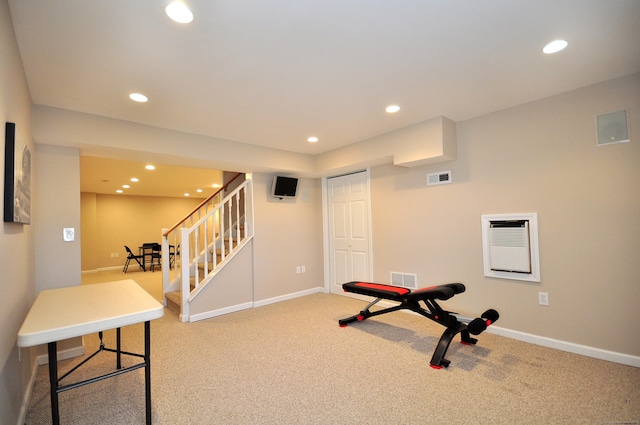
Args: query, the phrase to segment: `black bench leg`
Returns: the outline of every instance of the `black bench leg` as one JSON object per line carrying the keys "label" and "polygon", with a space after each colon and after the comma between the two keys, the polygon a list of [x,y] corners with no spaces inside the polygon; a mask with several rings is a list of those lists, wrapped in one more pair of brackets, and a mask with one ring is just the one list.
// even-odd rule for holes
{"label": "black bench leg", "polygon": [[461,333],[461,342],[464,344],[477,344],[477,339],[471,337],[469,332],[464,324],[458,322],[457,326],[448,327],[443,333],[440,339],[430,362],[430,366],[433,368],[438,369],[449,366],[450,362],[444,358],[450,344],[457,333]]}
{"label": "black bench leg", "polygon": [[462,343],[475,344],[477,340],[470,337],[465,325],[459,322],[456,326],[450,326],[444,331],[440,339],[430,362],[430,366],[433,368],[438,369],[449,366],[450,361],[445,359],[445,355],[452,340],[458,333],[462,333]]}
{"label": "black bench leg", "polygon": [[344,319],[339,319],[339,326],[341,327],[345,327],[350,323],[357,321],[361,321],[365,319],[366,318],[362,311],[358,314]]}
{"label": "black bench leg", "polygon": [[452,339],[457,333],[457,329],[447,328],[443,333],[439,341],[436,349],[434,353],[430,362],[430,366],[433,368],[439,369],[443,367],[449,367],[450,361],[446,360],[444,357]]}

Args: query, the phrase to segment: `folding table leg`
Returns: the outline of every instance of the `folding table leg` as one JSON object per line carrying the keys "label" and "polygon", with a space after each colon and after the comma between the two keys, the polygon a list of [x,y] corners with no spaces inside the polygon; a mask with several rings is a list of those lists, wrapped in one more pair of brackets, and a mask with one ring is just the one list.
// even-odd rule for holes
{"label": "folding table leg", "polygon": [[53,425],[59,425],[59,416],[58,393],[58,381],[57,358],[57,343],[56,341],[48,343],[49,379],[50,377],[50,393],[51,403],[52,421]]}
{"label": "folding table leg", "polygon": [[121,328],[117,328],[116,331],[116,369],[119,370],[122,368],[121,361]]}
{"label": "folding table leg", "polygon": [[150,321],[145,321],[145,350],[144,354],[145,366],[145,389],[146,411],[146,424],[151,425],[152,421],[151,408],[151,382],[150,359]]}

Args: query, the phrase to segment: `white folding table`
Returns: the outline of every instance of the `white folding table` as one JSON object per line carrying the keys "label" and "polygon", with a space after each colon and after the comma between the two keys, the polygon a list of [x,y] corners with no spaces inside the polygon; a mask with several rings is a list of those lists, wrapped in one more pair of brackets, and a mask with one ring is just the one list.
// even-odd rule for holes
{"label": "white folding table", "polygon": [[[141,368],[145,368],[145,385],[146,423],[151,425],[150,343],[150,321],[164,316],[164,307],[133,280],[127,280],[46,290],[40,292],[18,333],[17,342],[18,347],[27,347],[48,343],[48,349],[52,420],[54,425],[59,425],[58,393]],[[57,341],[93,333],[99,332],[100,340],[99,350],[58,379],[57,365]],[[116,371],[69,385],[60,385],[60,381],[101,351],[109,351],[117,354]],[[144,354],[131,353],[122,351],[120,341],[120,327],[144,322],[145,333]],[[102,331],[116,328],[117,349],[105,348],[102,342]],[[143,358],[143,362],[126,368],[121,367],[121,358],[122,354]]]}

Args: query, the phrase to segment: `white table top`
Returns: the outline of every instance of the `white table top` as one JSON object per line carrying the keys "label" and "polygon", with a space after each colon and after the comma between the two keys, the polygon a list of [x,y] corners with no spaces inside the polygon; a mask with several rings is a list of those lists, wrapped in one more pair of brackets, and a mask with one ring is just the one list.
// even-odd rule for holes
{"label": "white table top", "polygon": [[36,299],[18,333],[17,342],[18,347],[27,347],[52,342],[160,318],[164,315],[164,306],[149,294],[134,281],[130,279],[118,281],[47,290],[43,290]]}

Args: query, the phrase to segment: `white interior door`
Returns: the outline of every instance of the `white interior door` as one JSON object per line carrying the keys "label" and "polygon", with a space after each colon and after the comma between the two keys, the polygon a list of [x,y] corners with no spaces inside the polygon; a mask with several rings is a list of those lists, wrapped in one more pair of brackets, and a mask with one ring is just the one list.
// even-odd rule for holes
{"label": "white interior door", "polygon": [[369,176],[368,171],[361,172],[327,179],[328,235],[329,239],[330,275],[330,282],[331,292],[343,294],[341,284],[354,280],[367,281],[371,279],[372,271],[370,229],[370,209]]}

